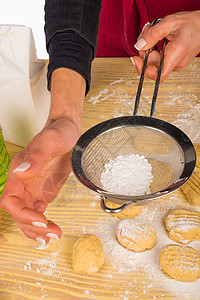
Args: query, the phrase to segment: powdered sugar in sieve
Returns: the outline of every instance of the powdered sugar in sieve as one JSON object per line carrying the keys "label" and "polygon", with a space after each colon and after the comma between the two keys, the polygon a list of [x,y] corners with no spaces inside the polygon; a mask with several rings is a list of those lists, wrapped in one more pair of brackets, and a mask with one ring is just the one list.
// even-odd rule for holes
{"label": "powdered sugar in sieve", "polygon": [[110,159],[105,165],[101,174],[100,180],[102,185],[105,190],[114,193],[122,195],[137,196],[151,193],[150,189],[150,185],[153,180],[152,170],[152,166],[145,157],[138,154],[129,154],[125,155],[119,155],[114,159]]}

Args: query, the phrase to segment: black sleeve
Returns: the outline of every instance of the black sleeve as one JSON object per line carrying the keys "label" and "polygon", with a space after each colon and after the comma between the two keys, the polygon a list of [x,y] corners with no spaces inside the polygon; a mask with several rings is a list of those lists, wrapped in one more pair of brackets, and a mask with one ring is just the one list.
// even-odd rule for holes
{"label": "black sleeve", "polygon": [[50,90],[50,80],[51,74],[56,68],[63,67],[72,69],[78,72],[86,79],[87,87],[86,93],[88,92],[90,83],[90,77],[91,63],[95,55],[99,22],[99,18],[101,7],[101,0],[45,0],[45,26],[46,44],[49,55],[49,64],[47,78],[48,76],[48,87]]}
{"label": "black sleeve", "polygon": [[68,30],[60,33],[55,34],[50,41],[48,48],[49,56],[49,60],[47,76],[48,88],[50,91],[51,87],[51,75],[54,70],[58,68],[62,68],[62,67],[71,69],[79,73],[85,78],[86,82],[86,95],[88,92],[90,87],[91,77],[91,65],[93,58],[93,49],[91,45],[83,38],[72,31]]}
{"label": "black sleeve", "polygon": [[99,17],[101,8],[101,4],[102,0],[45,0],[45,27],[46,41],[47,47],[50,40],[57,32],[61,32],[66,30],[70,30],[74,31],[85,39],[95,48],[96,46],[98,29],[99,21]]}

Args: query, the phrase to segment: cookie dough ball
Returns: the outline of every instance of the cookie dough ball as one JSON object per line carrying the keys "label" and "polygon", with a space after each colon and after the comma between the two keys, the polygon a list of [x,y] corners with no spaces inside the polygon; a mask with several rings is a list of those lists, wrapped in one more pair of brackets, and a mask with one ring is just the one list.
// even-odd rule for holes
{"label": "cookie dough ball", "polygon": [[[142,206],[130,205],[129,206],[125,208],[120,212],[116,213],[112,213],[112,215],[117,217],[122,220],[124,219],[133,218],[139,215],[143,207]],[[115,209],[121,206],[121,205],[114,203],[110,201],[109,200],[106,204],[106,206],[112,209]]]}
{"label": "cookie dough ball", "polygon": [[127,248],[136,252],[141,252],[150,249],[155,245],[156,239],[156,232],[153,226],[149,224],[143,223],[141,221],[134,219],[126,219],[119,222],[117,229],[117,239],[120,244]]}
{"label": "cookie dough ball", "polygon": [[200,240],[200,213],[197,211],[193,211],[177,209],[172,211],[171,211],[165,219],[165,226],[167,230],[169,233],[169,237],[175,241],[185,244],[195,240]]}
{"label": "cookie dough ball", "polygon": [[158,160],[152,158],[148,158],[148,162],[151,164],[152,168],[153,181],[152,182],[150,186],[151,193],[154,193],[162,190],[166,188],[173,183],[173,171],[171,167],[168,163]]}
{"label": "cookie dough ball", "polygon": [[135,148],[139,151],[150,154],[166,154],[170,153],[173,147],[173,144],[171,139],[166,135],[158,131],[153,130],[146,128],[147,129],[142,129],[142,130],[135,138]]}
{"label": "cookie dough ball", "polygon": [[103,248],[101,242],[99,238],[91,234],[83,234],[77,241],[74,245],[73,250],[72,258],[73,268],[76,272],[81,272],[85,273],[90,274],[98,272],[104,263],[104,253]]}
{"label": "cookie dough ball", "polygon": [[161,253],[160,256],[160,265],[164,272],[172,278],[179,281],[190,282],[196,280],[200,275],[200,255],[198,251],[191,247],[182,246],[178,245],[168,245],[163,248]]}

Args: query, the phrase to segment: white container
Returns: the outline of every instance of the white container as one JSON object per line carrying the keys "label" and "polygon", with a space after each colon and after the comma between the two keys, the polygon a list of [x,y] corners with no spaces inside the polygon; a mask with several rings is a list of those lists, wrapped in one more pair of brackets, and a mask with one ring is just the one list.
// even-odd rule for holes
{"label": "white container", "polygon": [[37,59],[34,40],[31,28],[17,25],[0,25],[0,124],[2,131],[4,140],[22,146],[26,146],[31,139],[41,130],[47,120],[50,104],[50,94],[47,88],[47,81],[46,77],[47,71],[47,62]]}

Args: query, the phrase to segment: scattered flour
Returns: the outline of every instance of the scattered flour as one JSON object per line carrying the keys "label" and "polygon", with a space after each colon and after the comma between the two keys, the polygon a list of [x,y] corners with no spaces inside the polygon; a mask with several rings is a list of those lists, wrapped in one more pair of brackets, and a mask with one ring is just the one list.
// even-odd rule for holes
{"label": "scattered flour", "polygon": [[89,97],[91,98],[87,101],[90,102],[95,105],[97,102],[102,101],[108,98],[109,96],[109,92],[108,88],[103,89],[105,90],[100,91],[98,95],[96,96]]}
{"label": "scattered flour", "polygon": [[[48,275],[53,275],[55,271],[57,273],[56,267],[56,263],[58,259],[58,257],[57,257],[60,251],[59,249],[58,251],[56,251],[50,252],[50,256],[47,258],[35,259],[26,261],[24,268],[25,271],[34,269],[37,273]],[[36,249],[45,249],[48,247],[44,248],[38,248],[38,247]]]}
{"label": "scattered flour", "polygon": [[183,132],[187,134],[190,139],[195,143],[200,143],[200,129],[199,131],[200,123],[200,103],[197,103],[189,112],[185,112],[177,115],[177,119],[176,120],[172,122],[172,124],[180,128]]}
{"label": "scattered flour", "polygon": [[105,190],[114,193],[122,195],[132,195],[136,196],[145,194],[150,192],[150,185],[153,179],[152,170],[151,164],[143,156],[136,154],[128,154],[124,156],[121,155],[112,160],[105,164],[103,171],[102,171],[100,180],[102,185]]}
{"label": "scattered flour", "polygon": [[[86,101],[91,103],[94,105],[100,102],[102,102],[108,99],[113,99],[111,98],[115,97],[115,101],[120,104],[120,107],[115,110],[115,115],[114,113],[113,117],[117,117],[127,115],[133,115],[134,99],[134,93],[136,92],[136,85],[135,88],[135,92],[133,87],[133,94],[131,95],[128,94],[123,87],[124,86],[133,86],[133,80],[130,78],[129,80],[122,78],[120,79],[112,82],[104,89],[100,91],[99,92],[96,96],[92,96]],[[139,80],[139,75],[138,78]],[[127,111],[128,108],[128,113]]]}

